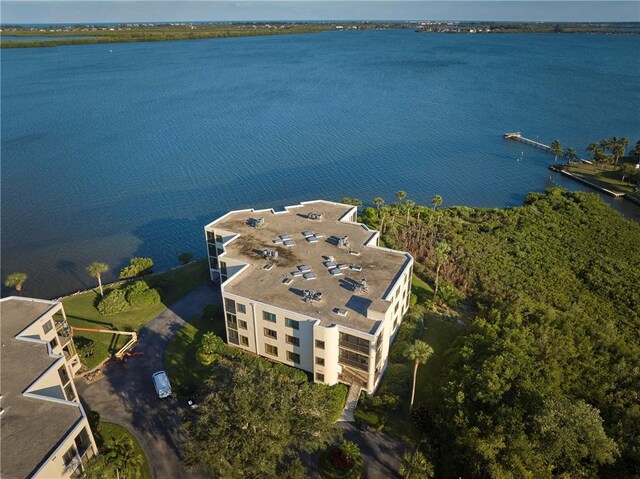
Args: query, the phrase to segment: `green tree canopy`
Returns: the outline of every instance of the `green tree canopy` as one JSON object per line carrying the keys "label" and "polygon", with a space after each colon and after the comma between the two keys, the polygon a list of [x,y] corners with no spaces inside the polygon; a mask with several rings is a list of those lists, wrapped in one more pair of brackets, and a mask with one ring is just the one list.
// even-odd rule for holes
{"label": "green tree canopy", "polygon": [[211,379],[207,381],[208,391],[194,415],[186,425],[188,436],[183,449],[186,462],[190,465],[199,465],[210,469],[216,477],[241,478],[276,478],[289,469],[287,464],[302,451],[313,452],[330,443],[335,435],[331,407],[331,388],[317,388],[313,383],[301,382],[259,362],[230,363],[218,360],[214,367]]}
{"label": "green tree canopy", "polygon": [[13,288],[18,292],[20,292],[24,283],[28,278],[28,274],[21,272],[16,272],[8,275],[5,280],[4,284],[8,287]]}

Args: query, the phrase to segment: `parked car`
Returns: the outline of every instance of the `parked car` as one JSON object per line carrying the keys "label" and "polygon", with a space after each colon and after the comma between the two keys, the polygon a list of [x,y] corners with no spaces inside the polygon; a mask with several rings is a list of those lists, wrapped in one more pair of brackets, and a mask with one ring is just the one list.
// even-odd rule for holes
{"label": "parked car", "polygon": [[160,398],[165,398],[171,396],[172,392],[170,383],[167,375],[165,371],[158,371],[152,375],[153,380],[156,392]]}

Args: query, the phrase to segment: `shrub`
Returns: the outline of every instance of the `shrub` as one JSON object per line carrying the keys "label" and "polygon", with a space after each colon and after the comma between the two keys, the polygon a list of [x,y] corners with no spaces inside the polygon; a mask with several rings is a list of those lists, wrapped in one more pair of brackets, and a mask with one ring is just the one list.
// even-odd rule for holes
{"label": "shrub", "polygon": [[371,405],[373,408],[380,409],[386,411],[390,411],[395,410],[399,403],[399,396],[395,394],[388,392],[383,392],[385,393],[378,394],[373,397],[371,401]]}
{"label": "shrub", "polygon": [[357,408],[354,414],[354,418],[358,421],[364,423],[373,428],[380,430],[384,427],[384,415],[378,412],[362,408]]}
{"label": "shrub", "polygon": [[346,403],[346,399],[348,392],[348,388],[343,384],[338,384],[331,386],[323,384],[316,384],[315,387],[324,387],[330,390],[331,399],[330,397],[331,409],[334,411],[331,417],[333,421],[337,421],[341,416],[344,409]]}
{"label": "shrub", "polygon": [[126,298],[130,306],[134,308],[139,308],[146,307],[158,304],[162,301],[159,292],[155,289],[149,289],[148,285],[143,281],[138,281],[133,284],[131,289],[127,288]]}
{"label": "shrub", "polygon": [[446,283],[443,283],[438,292],[438,296],[439,300],[445,304],[450,307],[455,307],[458,303],[460,299],[460,295],[456,289],[452,286]]}
{"label": "shrub", "polygon": [[130,265],[122,269],[120,273],[120,278],[122,279],[131,278],[150,271],[153,266],[153,261],[151,258],[141,257],[135,257],[130,260]]}
{"label": "shrub", "polygon": [[128,307],[128,304],[126,298],[125,291],[118,289],[114,289],[104,296],[97,305],[98,312],[103,315],[113,315],[122,311]]}
{"label": "shrub", "polygon": [[382,386],[382,390],[389,393],[400,396],[404,396],[408,394],[410,385],[411,375],[410,369],[405,364],[399,363],[397,364],[392,364],[388,366]]}
{"label": "shrub", "polygon": [[430,431],[433,427],[433,422],[430,414],[427,408],[423,405],[417,405],[412,408],[411,414],[411,418],[417,428],[421,431]]}
{"label": "shrub", "polygon": [[220,351],[226,346],[223,340],[218,336],[211,332],[209,332],[204,334],[198,347],[196,356],[200,363],[207,366],[215,361],[219,355]]}

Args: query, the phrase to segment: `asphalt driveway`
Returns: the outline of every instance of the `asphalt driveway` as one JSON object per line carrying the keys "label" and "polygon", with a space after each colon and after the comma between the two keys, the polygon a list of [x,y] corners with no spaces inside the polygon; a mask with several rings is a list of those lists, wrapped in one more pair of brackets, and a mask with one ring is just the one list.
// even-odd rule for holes
{"label": "asphalt driveway", "polygon": [[133,350],[144,354],[130,357],[126,364],[113,364],[103,368],[104,378],[90,384],[81,379],[77,383],[77,389],[82,399],[90,409],[98,412],[103,420],[127,426],[135,434],[146,453],[155,478],[159,479],[170,478],[207,477],[205,475],[186,470],[179,457],[179,445],[182,438],[180,428],[182,406],[174,398],[158,399],[152,381],[152,373],[164,369],[164,353],[173,336],[189,319],[201,315],[204,307],[208,304],[220,302],[219,294],[211,283],[207,282],[166,309],[148,323],[139,333],[139,342]]}

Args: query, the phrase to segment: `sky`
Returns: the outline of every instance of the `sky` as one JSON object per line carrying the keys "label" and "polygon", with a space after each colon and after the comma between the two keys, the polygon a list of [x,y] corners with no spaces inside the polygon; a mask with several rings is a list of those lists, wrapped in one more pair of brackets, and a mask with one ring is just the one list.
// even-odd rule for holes
{"label": "sky", "polygon": [[640,21],[640,0],[627,1],[607,0],[594,1],[564,0],[533,1],[527,0],[489,1],[484,0],[446,1],[375,1],[365,0],[345,1],[323,0],[293,0],[287,1],[253,0],[215,1],[169,0],[165,1],[149,0],[128,1],[124,0],[101,1],[81,0],[1,0],[0,5],[0,24],[35,23],[141,22],[192,21],[357,20],[458,20],[535,21]]}

